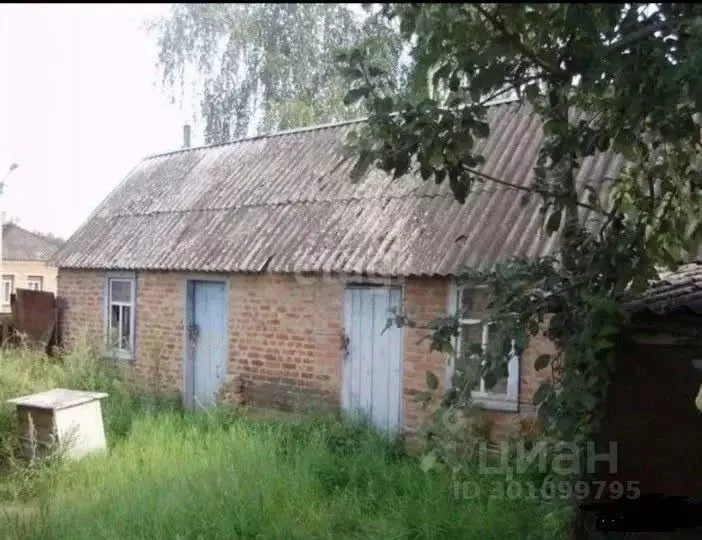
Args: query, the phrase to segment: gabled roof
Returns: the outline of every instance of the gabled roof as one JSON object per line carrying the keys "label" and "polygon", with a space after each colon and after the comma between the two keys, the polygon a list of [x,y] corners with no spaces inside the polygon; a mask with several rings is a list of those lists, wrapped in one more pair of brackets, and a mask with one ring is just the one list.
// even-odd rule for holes
{"label": "gabled roof", "polygon": [[[371,170],[356,184],[349,179],[354,159],[339,166],[346,135],[357,123],[349,122],[244,139],[231,143],[183,150],[149,157],[140,162],[57,253],[54,263],[63,268],[132,269],[244,272],[314,272],[318,271],[388,275],[450,275],[460,273],[465,266],[484,268],[508,256],[537,256],[551,253],[557,238],[543,234],[538,196],[522,205],[524,191],[488,182],[476,185],[463,206],[454,200],[446,181],[440,186],[411,175],[394,180],[380,170]],[[486,159],[482,172],[521,186],[530,186],[542,136],[541,123],[529,106],[511,103],[492,106],[487,113],[492,132],[477,148]],[[585,160],[577,180],[582,193],[586,183],[600,191],[606,178],[615,175],[624,163],[620,155],[602,154]]]}
{"label": "gabled roof", "polygon": [[5,223],[2,227],[2,259],[16,261],[47,261],[63,243],[62,240],[30,231],[23,228],[13,223]]}

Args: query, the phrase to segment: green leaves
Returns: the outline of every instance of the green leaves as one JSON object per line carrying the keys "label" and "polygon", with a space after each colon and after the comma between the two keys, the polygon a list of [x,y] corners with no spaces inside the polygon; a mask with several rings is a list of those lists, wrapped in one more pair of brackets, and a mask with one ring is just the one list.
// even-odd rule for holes
{"label": "green leaves", "polygon": [[595,342],[594,347],[594,352],[601,352],[609,350],[613,348],[615,344],[611,340],[605,339],[600,339]]}
{"label": "green leaves", "polygon": [[538,371],[542,370],[548,366],[551,358],[551,356],[547,354],[543,354],[539,356],[538,356],[534,363],[534,368]]}
{"label": "green leaves", "polygon": [[596,395],[587,391],[588,390],[584,390],[579,393],[580,400],[586,410],[591,411],[595,410],[598,404],[598,400]]}
{"label": "green leaves", "polygon": [[[398,176],[415,163],[422,179],[439,183],[447,178],[455,200],[465,204],[475,181],[494,193],[494,207],[510,207],[518,217],[538,200],[546,234],[559,236],[544,243],[554,250],[553,256],[540,257],[532,226],[527,215],[519,250],[533,257],[502,260],[492,268],[468,274],[469,282],[487,285],[491,298],[490,319],[499,330],[489,351],[481,351],[482,373],[489,387],[504,374],[504,337],[509,336],[522,351],[543,328],[556,349],[553,354],[540,354],[533,363],[537,372],[549,368],[553,378],[539,387],[533,398],[550,435],[581,442],[593,436],[627,323],[619,305],[625,293],[643,290],[659,264],[673,266],[702,239],[702,160],[699,153],[699,126],[691,120],[702,102],[702,26],[684,23],[702,16],[702,9],[675,4],[392,4],[409,58],[406,90],[400,91],[363,54],[346,60],[350,68],[358,68],[349,88],[371,87],[352,96],[367,109],[369,121],[365,137],[369,154],[383,169]],[[542,128],[543,138],[520,139],[510,130],[531,129],[516,124],[505,106],[484,106],[513,92],[524,98]],[[508,137],[514,143],[497,168],[499,186],[479,174],[485,160],[480,150],[486,137]],[[432,348],[452,355],[457,322],[445,318],[430,325]],[[533,165],[533,183],[522,193],[504,187],[518,180],[509,176],[512,172]],[[465,381],[451,395],[470,395],[471,386]],[[441,388],[436,377],[427,377],[427,385],[434,390]],[[655,21],[661,23],[653,33],[648,26]],[[522,155],[531,161],[517,164]]]}
{"label": "green leaves", "polygon": [[437,464],[437,457],[436,453],[432,451],[427,453],[423,455],[420,461],[420,468],[423,472],[427,473],[434,469]]}
{"label": "green leaves", "polygon": [[433,391],[438,389],[439,384],[439,380],[438,379],[434,373],[430,371],[427,371],[426,376],[426,383],[428,388]]}
{"label": "green leaves", "polygon": [[547,233],[551,234],[558,231],[561,221],[562,212],[559,210],[552,211],[547,220],[545,226]]}
{"label": "green leaves", "polygon": [[498,380],[497,374],[492,371],[488,371],[484,374],[483,378],[485,383],[485,387],[488,389],[491,389],[497,384]]}
{"label": "green leaves", "polygon": [[352,89],[344,96],[343,103],[348,106],[354,104],[361,99],[366,97],[370,94],[371,88],[368,86],[363,86],[361,87]]}
{"label": "green leaves", "polygon": [[434,146],[431,152],[430,156],[425,165],[432,169],[437,169],[442,167],[444,162],[443,152],[441,148],[437,146]]}
{"label": "green leaves", "polygon": [[450,75],[452,71],[452,67],[450,63],[445,63],[436,69],[432,76],[432,85],[436,86],[444,79],[446,79]]}
{"label": "green leaves", "polygon": [[470,190],[470,182],[467,177],[461,177],[454,167],[453,169],[449,169],[449,184],[453,193],[455,200],[463,205]]}
{"label": "green leaves", "polygon": [[489,136],[490,130],[489,124],[487,122],[477,121],[474,126],[475,133],[478,137],[482,138],[486,138]]}
{"label": "green leaves", "polygon": [[622,330],[620,326],[614,324],[608,323],[598,330],[598,335],[603,338],[608,337],[615,336],[619,334]]}
{"label": "green leaves", "polygon": [[543,381],[540,385],[534,395],[533,400],[534,405],[539,405],[543,403],[553,395],[553,387],[551,381]]}
{"label": "green leaves", "polygon": [[525,87],[524,93],[529,102],[535,102],[540,95],[540,90],[538,84],[534,83],[535,84],[530,84]]}

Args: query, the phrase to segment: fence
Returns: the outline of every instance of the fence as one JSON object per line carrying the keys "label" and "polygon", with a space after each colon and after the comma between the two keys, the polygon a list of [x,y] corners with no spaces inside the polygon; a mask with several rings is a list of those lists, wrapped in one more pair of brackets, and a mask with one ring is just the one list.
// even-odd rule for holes
{"label": "fence", "polygon": [[50,292],[25,289],[17,289],[15,293],[11,295],[11,313],[0,315],[0,342],[4,345],[28,344],[44,348],[50,355],[54,347],[61,345],[61,315],[62,311],[55,295]]}

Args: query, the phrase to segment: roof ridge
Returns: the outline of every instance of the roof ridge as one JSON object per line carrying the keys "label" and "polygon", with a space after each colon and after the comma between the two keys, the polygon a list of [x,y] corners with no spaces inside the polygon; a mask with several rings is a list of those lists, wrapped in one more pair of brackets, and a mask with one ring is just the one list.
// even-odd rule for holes
{"label": "roof ridge", "polygon": [[332,128],[361,123],[367,121],[367,117],[357,119],[341,121],[331,123],[293,128],[286,130],[243,137],[224,142],[190,147],[153,154],[147,155],[142,161],[184,152],[207,149],[236,144],[238,143],[267,138],[271,138]]}
{"label": "roof ridge", "polygon": [[[228,141],[184,148],[151,154],[144,157],[142,161],[165,156],[197,150],[202,150],[235,144],[250,141],[267,138],[271,138],[339,127],[366,122],[369,117],[361,117],[355,119],[305,126],[274,132],[242,137]],[[515,103],[521,101],[516,97],[505,97],[485,104],[486,108],[495,107]],[[399,113],[392,113],[393,116]]]}
{"label": "roof ridge", "polygon": [[21,230],[26,233],[53,244],[63,244],[63,240],[52,236],[27,229],[15,223],[12,222],[2,223],[2,228],[11,226]]}

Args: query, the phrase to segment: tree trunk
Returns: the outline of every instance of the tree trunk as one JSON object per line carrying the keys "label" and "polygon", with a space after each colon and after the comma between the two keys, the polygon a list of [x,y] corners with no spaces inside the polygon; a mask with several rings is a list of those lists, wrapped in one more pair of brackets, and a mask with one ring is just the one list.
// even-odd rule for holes
{"label": "tree trunk", "polygon": [[[578,197],[575,180],[577,165],[576,157],[571,151],[562,155],[558,163],[552,159],[551,171],[556,173],[555,180],[558,184],[553,191],[559,194],[563,208],[563,215],[564,221],[559,241],[560,245],[561,261],[565,269],[569,272],[576,272],[576,256],[575,251],[578,247],[580,227],[579,218]],[[563,133],[568,129],[569,113],[569,103],[565,89],[561,86],[556,84],[551,86],[549,93],[549,101],[551,117],[557,126],[563,126]]]}

